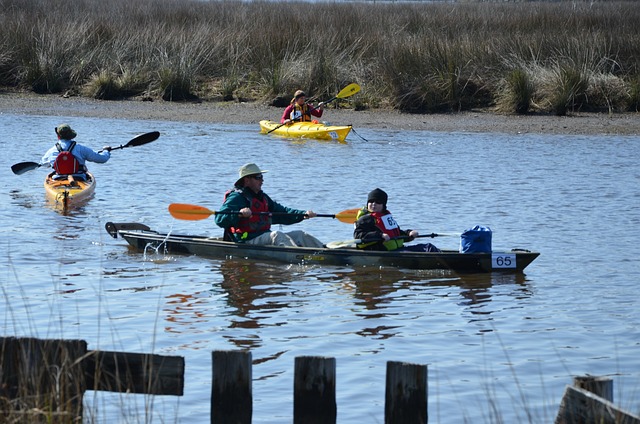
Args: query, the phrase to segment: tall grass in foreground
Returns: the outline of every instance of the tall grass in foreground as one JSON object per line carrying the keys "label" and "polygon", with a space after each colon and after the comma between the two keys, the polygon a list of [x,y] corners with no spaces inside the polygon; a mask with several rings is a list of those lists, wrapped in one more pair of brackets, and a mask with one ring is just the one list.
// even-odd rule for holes
{"label": "tall grass in foreground", "polygon": [[[5,340],[0,346],[0,373],[8,369],[8,374],[17,379],[17,387],[0,386],[0,424],[58,424],[103,423],[117,415],[117,422],[137,424],[159,422],[169,424],[179,422],[177,414],[157,412],[161,400],[153,394],[110,393],[106,402],[104,392],[88,390],[85,371],[80,360],[86,359],[87,344],[78,337],[68,336],[70,327],[81,328],[68,324],[85,322],[87,313],[81,300],[69,300],[64,280],[52,274],[43,278],[41,284],[46,294],[46,303],[41,304],[29,290],[33,290],[34,282],[30,281],[26,289],[18,269],[15,271],[9,251],[6,255],[9,266],[7,275],[13,276],[5,283],[13,285],[10,290],[0,285],[0,308],[3,312],[2,338],[33,338],[29,352],[16,348],[17,343]],[[102,322],[107,316],[113,319],[110,312],[101,317],[103,308],[109,307],[102,299],[106,296],[99,295],[98,300],[97,322],[88,324],[97,330],[94,342],[115,345],[118,351],[126,352],[140,349],[134,346],[122,346],[123,337],[115,323],[119,320],[110,321],[107,329]],[[165,294],[158,292],[155,321],[148,323],[153,326],[150,338],[142,343],[155,349],[157,332],[162,328],[159,315],[165,300]],[[100,279],[94,288],[100,293],[106,292]],[[96,380],[106,369],[98,368],[93,376]],[[43,324],[43,317],[49,314],[49,324]],[[149,286],[155,289],[164,285],[161,281],[158,286]],[[100,351],[100,345],[91,347]],[[60,345],[58,339],[67,342]],[[53,289],[48,288],[53,282]],[[112,417],[107,417],[108,410]]]}
{"label": "tall grass in foreground", "polygon": [[637,109],[640,74],[640,9],[635,1],[494,3],[490,2],[440,3],[376,3],[370,2],[326,3],[154,0],[124,1],[76,0],[0,0],[0,86],[24,88],[40,93],[68,93],[108,100],[138,96],[175,101],[192,99],[285,102],[298,87],[321,99],[331,97],[350,82],[357,82],[364,88],[358,96],[358,108],[392,107],[404,111],[422,113],[456,111],[479,107],[496,107],[504,112],[523,113],[537,111],[562,115],[577,110],[617,112]]}

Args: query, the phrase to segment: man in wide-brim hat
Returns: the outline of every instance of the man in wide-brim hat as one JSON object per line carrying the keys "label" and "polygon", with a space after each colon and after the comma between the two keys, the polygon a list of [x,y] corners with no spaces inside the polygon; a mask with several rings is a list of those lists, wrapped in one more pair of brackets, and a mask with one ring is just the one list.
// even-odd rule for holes
{"label": "man in wide-brim hat", "polygon": [[262,191],[265,170],[260,169],[255,163],[248,163],[239,168],[239,177],[232,190],[227,193],[223,205],[215,215],[215,221],[217,225],[225,229],[225,238],[238,242],[261,245],[267,245],[317,247],[323,247],[323,243],[316,238],[303,231],[284,232],[271,230],[271,224],[279,224],[288,225],[298,223],[305,219],[315,217],[316,213],[311,210],[302,210],[286,207],[272,200],[267,194]]}

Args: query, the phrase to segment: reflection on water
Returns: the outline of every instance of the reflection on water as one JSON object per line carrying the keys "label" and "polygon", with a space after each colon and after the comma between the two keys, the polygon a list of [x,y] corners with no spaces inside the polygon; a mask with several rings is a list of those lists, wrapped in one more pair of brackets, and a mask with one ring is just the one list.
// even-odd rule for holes
{"label": "reflection on water", "polygon": [[35,206],[39,206],[39,202],[35,200],[33,194],[26,193],[18,189],[14,189],[9,192],[11,199],[11,203],[16,206],[20,208],[28,208],[26,209],[32,208]]}
{"label": "reflection on water", "polygon": [[[504,302],[491,306],[496,286],[502,286],[497,295],[523,299],[531,295],[523,274],[467,274],[457,275],[451,272],[364,268],[325,268],[263,263],[240,259],[216,260],[202,260],[213,263],[205,278],[208,289],[194,292],[175,292],[165,296],[166,331],[177,333],[194,330],[211,321],[211,298],[222,298],[227,308],[216,310],[216,315],[225,317],[225,330],[233,334],[225,336],[235,346],[242,349],[255,349],[265,344],[262,335],[267,328],[288,325],[280,318],[287,315],[289,310],[299,308],[309,298],[317,297],[320,291],[333,292],[343,299],[350,299],[354,316],[363,321],[352,331],[360,336],[387,339],[402,333],[394,330],[403,326],[381,325],[369,326],[364,323],[398,316],[397,308],[407,297],[432,296],[457,296],[462,315],[468,315],[468,322],[488,320],[490,315],[505,308]],[[352,321],[353,317],[336,315],[335,320]],[[332,305],[327,304],[324,309],[331,310]],[[297,287],[302,281],[303,287]]]}
{"label": "reflection on water", "polygon": [[72,200],[65,208],[61,195],[55,198],[50,198],[44,194],[44,187],[42,193],[36,194],[24,192],[19,189],[14,189],[10,190],[11,203],[19,208],[23,208],[27,209],[44,206],[50,210],[64,216],[79,216],[86,215],[84,208],[94,198],[95,193],[86,198],[81,200]]}
{"label": "reflection on water", "polygon": [[54,217],[55,226],[54,237],[59,240],[63,240],[78,239],[86,229],[84,218],[86,215],[85,211],[81,208],[77,209],[71,209],[62,214],[61,218]]}
{"label": "reflection on water", "polygon": [[[284,265],[272,265],[244,260],[225,260],[220,263],[219,270],[222,276],[221,287],[226,294],[226,302],[230,308],[231,306],[229,328],[249,329],[253,330],[272,325],[281,325],[278,323],[267,323],[278,310],[289,308],[286,284],[296,276]],[[242,338],[229,338],[238,348],[252,348],[260,346],[262,342],[255,331],[251,336]]]}
{"label": "reflection on water", "polygon": [[54,199],[48,198],[44,200],[45,205],[50,209],[64,216],[78,216],[86,214],[84,210],[86,205],[94,198],[95,194],[91,194],[91,195],[81,200],[75,200],[69,201],[69,203],[65,205],[65,202],[61,194]]}
{"label": "reflection on water", "polygon": [[459,295],[466,300],[459,303],[465,305],[471,305],[476,303],[487,302],[491,300],[491,288],[496,285],[509,284],[521,286],[517,292],[519,297],[531,295],[526,287],[524,274],[518,273],[457,274],[449,271],[425,271],[358,268],[347,272],[339,272],[326,280],[333,280],[352,288],[354,297],[368,310],[382,309],[385,304],[393,300],[393,292],[419,287],[454,287],[459,288]]}
{"label": "reflection on water", "polygon": [[209,321],[207,310],[208,303],[201,298],[202,293],[198,292],[193,294],[181,293],[177,293],[166,296],[166,304],[164,308],[166,315],[166,320],[165,331],[169,332],[178,333],[184,331],[183,326],[187,325],[189,329],[197,328],[197,324]]}

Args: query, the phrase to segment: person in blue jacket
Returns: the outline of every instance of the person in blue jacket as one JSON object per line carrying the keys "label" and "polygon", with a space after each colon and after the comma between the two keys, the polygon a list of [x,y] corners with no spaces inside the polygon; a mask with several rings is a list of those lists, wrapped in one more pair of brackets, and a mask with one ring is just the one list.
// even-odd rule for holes
{"label": "person in blue jacket", "polygon": [[227,192],[224,203],[216,213],[214,219],[216,224],[225,229],[225,238],[233,241],[251,244],[262,245],[294,246],[305,247],[323,247],[323,243],[311,235],[303,231],[284,232],[271,230],[271,224],[291,225],[316,216],[316,213],[311,210],[302,210],[286,207],[272,200],[267,194],[262,191],[265,170],[261,170],[255,163],[249,163],[242,166],[239,170],[239,178],[236,182],[233,189]]}
{"label": "person in blue jacket", "polygon": [[[60,175],[72,175],[76,178],[86,178],[86,173],[88,170],[85,164],[88,161],[98,163],[104,163],[109,161],[111,146],[104,146],[101,152],[97,152],[86,146],[79,144],[73,140],[78,134],[67,124],[61,124],[54,129],[58,137],[58,142],[44,154],[41,160],[41,164],[47,164],[56,170],[56,173]],[[63,152],[69,152],[72,156],[70,163],[61,164],[57,157]]]}

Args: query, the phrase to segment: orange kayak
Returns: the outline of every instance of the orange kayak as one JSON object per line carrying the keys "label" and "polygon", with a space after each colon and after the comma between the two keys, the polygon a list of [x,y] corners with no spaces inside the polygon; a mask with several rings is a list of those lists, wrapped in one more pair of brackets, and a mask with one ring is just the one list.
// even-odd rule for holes
{"label": "orange kayak", "polygon": [[90,173],[87,173],[87,180],[78,179],[68,176],[57,179],[52,178],[56,175],[53,171],[46,178],[44,184],[47,200],[56,208],[66,210],[72,206],[76,206],[91,198],[94,193],[96,184],[94,176]]}

